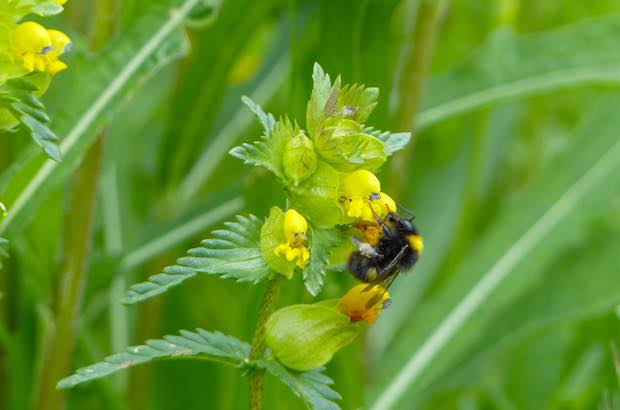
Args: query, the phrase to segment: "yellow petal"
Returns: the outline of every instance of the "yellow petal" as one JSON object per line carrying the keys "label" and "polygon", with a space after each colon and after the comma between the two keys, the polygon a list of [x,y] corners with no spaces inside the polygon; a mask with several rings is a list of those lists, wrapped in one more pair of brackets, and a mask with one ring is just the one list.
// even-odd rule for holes
{"label": "yellow petal", "polygon": [[286,252],[286,259],[289,261],[293,261],[299,254],[299,250],[296,248],[291,248],[289,247]]}
{"label": "yellow petal", "polygon": [[303,236],[306,234],[308,226],[305,218],[294,209],[290,209],[286,211],[284,219],[284,229],[287,240],[292,243],[301,240],[303,243]]}
{"label": "yellow petal", "polygon": [[47,64],[46,69],[46,71],[50,73],[51,74],[56,74],[66,69],[67,65],[58,59]]}
{"label": "yellow petal", "polygon": [[[367,290],[369,284],[359,284],[354,287],[343,296],[338,303],[337,307],[340,312],[350,317],[351,321],[355,322],[365,320],[368,324],[372,324],[381,312],[385,303],[389,301],[389,293],[381,285],[376,285]],[[376,297],[377,301],[370,306],[369,305]]]}
{"label": "yellow petal", "polygon": [[357,170],[344,177],[341,184],[341,193],[343,197],[350,198],[354,196],[358,196],[368,198],[371,194],[381,192],[380,183],[377,177],[367,170]]}
{"label": "yellow petal", "polygon": [[357,196],[355,196],[351,198],[348,208],[347,215],[351,217],[358,218],[362,215],[362,209],[364,205],[364,202],[361,197]]}
{"label": "yellow petal", "polygon": [[43,50],[52,46],[51,40],[48,32],[44,27],[37,23],[33,22],[25,22],[18,25],[13,32],[12,40],[14,49],[17,54],[22,54],[27,52],[36,53],[41,53]]}
{"label": "yellow petal", "polygon": [[40,56],[39,57],[38,55],[34,57],[34,68],[38,71],[45,71],[46,66],[45,63],[44,59]]}
{"label": "yellow petal", "polygon": [[297,266],[303,269],[307,263],[309,259],[309,252],[306,247],[300,247],[299,250],[300,254],[297,260]]}
{"label": "yellow petal", "polygon": [[63,32],[58,30],[50,29],[49,28],[48,32],[51,42],[53,49],[46,54],[52,59],[57,59],[61,55],[68,51],[71,46],[71,39]]}
{"label": "yellow petal", "polygon": [[23,59],[22,64],[25,69],[29,72],[30,72],[34,71],[35,59],[35,55],[31,53],[27,53],[23,55]]}
{"label": "yellow petal", "polygon": [[290,250],[290,247],[287,242],[286,244],[281,244],[277,246],[274,250],[274,252],[277,256],[281,256],[281,254],[286,253],[289,248]]}

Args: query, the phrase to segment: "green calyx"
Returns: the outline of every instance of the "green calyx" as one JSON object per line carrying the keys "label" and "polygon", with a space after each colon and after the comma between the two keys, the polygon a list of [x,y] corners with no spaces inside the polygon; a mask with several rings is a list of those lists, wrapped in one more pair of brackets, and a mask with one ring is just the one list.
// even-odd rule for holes
{"label": "green calyx", "polygon": [[261,228],[260,241],[260,246],[263,257],[269,266],[276,272],[290,278],[292,277],[296,266],[295,262],[286,260],[286,258],[276,255],[275,250],[279,245],[287,242],[284,230],[284,213],[279,207],[272,207],[269,216]]}
{"label": "green calyx", "polygon": [[265,327],[267,344],[272,350],[276,358],[284,365],[294,370],[305,371],[318,368],[328,363],[336,352],[352,342],[357,336],[359,332],[359,325],[351,324],[349,317],[341,313],[333,306],[329,304],[318,304],[310,305],[300,304],[286,307],[273,313],[267,322]]}
{"label": "green calyx", "polygon": [[298,186],[300,182],[304,181],[316,171],[318,163],[318,159],[312,142],[301,130],[296,135],[287,142],[285,148],[282,159],[282,165],[285,176],[291,181],[294,187]]}

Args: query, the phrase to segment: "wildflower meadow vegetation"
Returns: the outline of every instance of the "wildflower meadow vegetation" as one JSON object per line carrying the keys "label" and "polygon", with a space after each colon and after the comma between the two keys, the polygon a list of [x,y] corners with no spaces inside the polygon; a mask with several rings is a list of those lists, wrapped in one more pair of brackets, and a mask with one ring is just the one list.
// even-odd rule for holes
{"label": "wildflower meadow vegetation", "polygon": [[620,123],[616,124],[620,102],[620,4],[612,0],[529,2],[518,0],[264,0],[0,0],[0,408],[13,410],[274,409],[620,409]]}

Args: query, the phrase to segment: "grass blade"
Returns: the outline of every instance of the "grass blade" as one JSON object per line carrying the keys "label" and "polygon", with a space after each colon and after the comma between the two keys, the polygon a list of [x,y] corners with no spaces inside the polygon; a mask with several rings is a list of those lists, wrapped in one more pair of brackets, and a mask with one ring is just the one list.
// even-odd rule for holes
{"label": "grass blade", "polygon": [[[389,378],[386,387],[370,408],[375,409],[392,408],[412,385],[420,380],[429,370],[429,366],[451,342],[458,338],[459,334],[468,323],[473,320],[473,315],[489,302],[490,298],[500,291],[501,285],[505,283],[518,268],[525,266],[526,273],[532,266],[526,266],[531,259],[548,257],[553,251],[553,246],[557,246],[571,236],[560,230],[578,227],[579,211],[596,210],[615,192],[612,188],[620,172],[620,127],[617,123],[609,124],[609,119],[618,102],[616,98],[607,100],[597,108],[584,127],[579,143],[572,147],[558,166],[551,169],[538,186],[511,209],[512,213],[507,211],[503,221],[511,221],[508,231],[490,232],[467,264],[458,272],[450,287],[435,299],[439,306],[437,316],[420,329],[420,344],[394,376]],[[530,206],[532,195],[538,199],[537,206]],[[549,250],[542,247],[543,241],[551,243]],[[559,224],[568,218],[572,219],[564,225]],[[507,293],[507,285],[501,291]]]}

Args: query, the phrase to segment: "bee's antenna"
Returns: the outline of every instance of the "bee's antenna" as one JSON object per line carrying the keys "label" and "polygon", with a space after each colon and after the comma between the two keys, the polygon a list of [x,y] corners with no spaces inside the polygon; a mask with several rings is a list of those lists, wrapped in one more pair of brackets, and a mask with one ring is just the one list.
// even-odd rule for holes
{"label": "bee's antenna", "polygon": [[410,219],[408,220],[412,221],[415,219],[415,215],[414,212],[400,204],[397,204],[397,208],[410,216]]}

